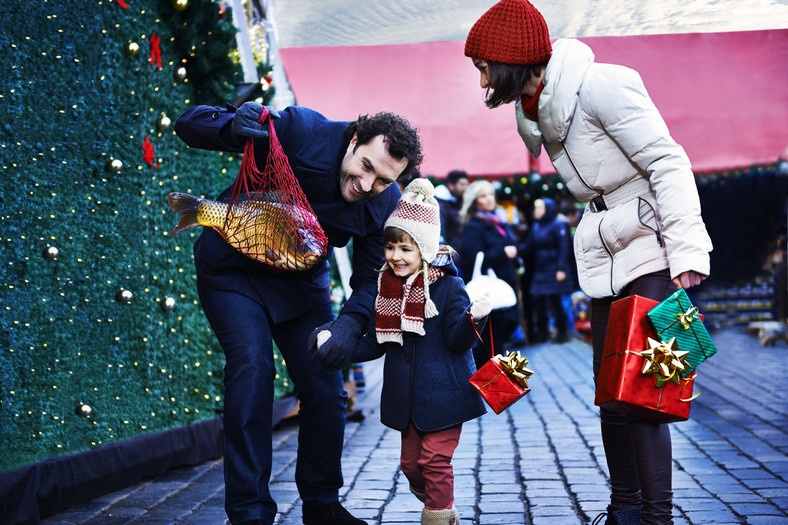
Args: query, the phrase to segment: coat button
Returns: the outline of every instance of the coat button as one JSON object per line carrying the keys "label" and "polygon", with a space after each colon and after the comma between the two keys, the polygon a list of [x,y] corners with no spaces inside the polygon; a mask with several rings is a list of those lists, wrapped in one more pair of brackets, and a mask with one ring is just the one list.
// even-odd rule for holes
{"label": "coat button", "polygon": [[405,358],[406,362],[409,362],[407,363],[411,362],[411,358],[410,356],[406,356]]}

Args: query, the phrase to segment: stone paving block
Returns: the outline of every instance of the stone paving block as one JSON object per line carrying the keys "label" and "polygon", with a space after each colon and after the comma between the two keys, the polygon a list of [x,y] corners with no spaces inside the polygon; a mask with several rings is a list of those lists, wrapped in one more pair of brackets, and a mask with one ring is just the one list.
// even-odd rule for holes
{"label": "stone paving block", "polygon": [[484,495],[489,494],[519,494],[521,491],[521,485],[514,483],[487,483],[481,485],[480,493]]}
{"label": "stone paving block", "polygon": [[742,481],[743,484],[752,489],[782,488],[788,487],[788,483],[777,478],[773,476],[762,478],[758,478],[743,480]]}
{"label": "stone paving block", "polygon": [[[481,525],[501,525],[505,524],[510,525],[516,524],[527,525],[528,523],[523,513],[486,513],[481,516],[478,522]],[[462,523],[465,524],[465,519],[461,515]],[[413,525],[413,523],[409,524]]]}
{"label": "stone paving block", "polygon": [[729,511],[707,512],[709,511],[690,511],[685,513],[685,516],[688,522],[694,525],[703,524],[720,524],[724,523],[733,524],[740,524],[741,522],[733,512]]}
{"label": "stone paving block", "polygon": [[731,504],[732,509],[739,514],[746,516],[754,516],[761,515],[766,516],[785,515],[785,513],[770,503],[765,502],[761,503],[747,503]]}
{"label": "stone paving block", "polygon": [[381,523],[409,523],[407,524],[419,523],[421,519],[421,508],[418,512],[386,511],[382,513],[380,521]]}
{"label": "stone paving block", "polygon": [[764,516],[748,516],[747,521],[748,525],[788,525],[788,517]]}

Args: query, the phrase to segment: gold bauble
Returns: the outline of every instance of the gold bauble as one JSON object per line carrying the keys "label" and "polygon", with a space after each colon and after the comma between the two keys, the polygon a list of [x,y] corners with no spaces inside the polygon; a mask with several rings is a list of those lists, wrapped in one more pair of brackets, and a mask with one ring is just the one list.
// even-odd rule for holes
{"label": "gold bauble", "polygon": [[59,254],[59,249],[53,246],[47,246],[49,247],[45,248],[43,253],[44,257],[48,259],[53,260],[57,258]]}
{"label": "gold bauble", "polygon": [[131,41],[129,42],[128,42],[125,49],[128,56],[136,56],[139,51],[139,46],[136,42],[132,41]]}
{"label": "gold bauble", "polygon": [[188,0],[172,0],[171,4],[173,9],[180,12],[181,11],[185,10],[188,6]]}
{"label": "gold bauble", "polygon": [[133,297],[133,293],[129,290],[120,290],[116,295],[116,300],[121,303],[128,304],[132,301]]}
{"label": "gold bauble", "polygon": [[159,130],[166,130],[170,128],[171,124],[171,119],[167,116],[165,112],[162,112],[157,122],[157,126]]}
{"label": "gold bauble", "polygon": [[122,170],[123,166],[123,162],[121,160],[112,158],[107,164],[106,167],[107,171],[118,173]]}

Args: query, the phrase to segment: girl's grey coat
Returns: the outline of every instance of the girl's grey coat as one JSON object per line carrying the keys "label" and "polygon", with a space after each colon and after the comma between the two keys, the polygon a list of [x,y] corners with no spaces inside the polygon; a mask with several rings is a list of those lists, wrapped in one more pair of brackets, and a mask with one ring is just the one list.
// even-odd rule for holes
{"label": "girl's grey coat", "polygon": [[[452,266],[450,272],[430,286],[430,296],[438,309],[439,315],[425,320],[424,327],[426,335],[422,336],[407,332],[403,334],[403,347],[396,343],[377,344],[373,320],[354,352],[353,362],[369,361],[385,355],[384,376],[381,399],[381,420],[384,425],[403,432],[411,419],[418,430],[428,432],[444,429],[483,415],[486,411],[482,397],[467,380],[476,371],[470,348],[478,338],[469,313],[470,301],[461,280]],[[485,323],[483,318],[477,328],[481,332]]]}

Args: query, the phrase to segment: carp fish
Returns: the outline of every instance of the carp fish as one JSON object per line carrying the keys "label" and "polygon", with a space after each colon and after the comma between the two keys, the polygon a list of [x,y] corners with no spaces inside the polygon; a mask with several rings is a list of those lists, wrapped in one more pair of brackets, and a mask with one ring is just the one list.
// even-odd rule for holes
{"label": "carp fish", "polygon": [[233,247],[248,256],[275,269],[291,271],[309,269],[322,259],[328,249],[305,225],[319,223],[311,210],[278,202],[273,198],[249,199],[236,202],[232,207],[227,203],[206,199],[183,193],[173,192],[167,197],[170,209],[182,215],[171,236],[192,227],[201,226],[213,228]]}

